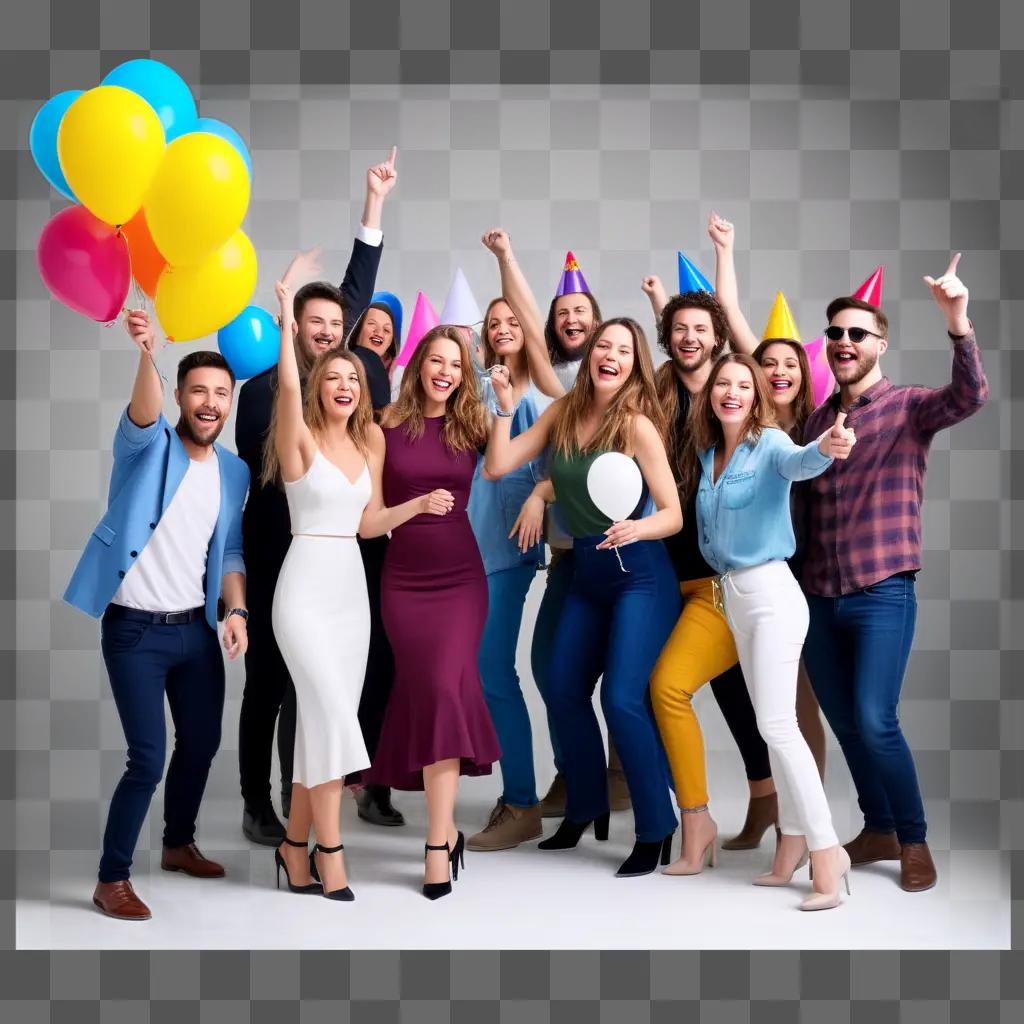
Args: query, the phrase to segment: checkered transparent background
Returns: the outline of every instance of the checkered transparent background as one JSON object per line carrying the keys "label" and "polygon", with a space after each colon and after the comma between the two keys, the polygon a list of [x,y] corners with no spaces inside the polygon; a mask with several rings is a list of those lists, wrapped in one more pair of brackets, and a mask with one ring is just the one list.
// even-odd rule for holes
{"label": "checkered transparent background", "polygon": [[[360,209],[365,166],[398,140],[401,182],[385,213],[386,250],[378,281],[410,302],[419,288],[440,304],[453,266],[462,264],[479,299],[494,292],[493,262],[477,241],[483,228],[499,223],[511,230],[521,264],[541,297],[556,280],[564,249],[573,248],[605,310],[651,319],[638,280],[652,270],[674,284],[674,250],[681,247],[710,275],[714,264],[703,224],[712,203],[738,225],[740,282],[752,324],[762,324],[775,289],[784,289],[807,339],[821,330],[824,303],[884,263],[893,342],[885,367],[893,379],[938,385],[948,378],[948,344],[919,276],[942,269],[956,246],[994,398],[980,414],[936,440],[929,475],[918,632],[901,711],[921,773],[934,845],[944,866],[963,858],[1009,872],[1019,899],[1024,827],[1021,573],[1013,544],[1024,498],[1014,427],[1024,365],[1014,343],[1024,289],[1024,8],[1010,0],[739,3],[389,0],[351,2],[59,0],[5,7],[0,90],[0,308],[3,318],[3,436],[17,443],[4,453],[2,674],[0,742],[2,922],[13,945],[13,895],[95,855],[108,796],[124,762],[119,724],[105,688],[95,625],[58,600],[81,544],[102,508],[112,431],[135,366],[118,331],[91,326],[49,299],[35,268],[34,243],[57,203],[27,153],[28,126],[40,102],[57,90],[94,84],[112,65],[141,54],[170,62],[191,84],[204,114],[228,121],[250,141],[256,171],[248,227],[261,258],[257,301],[270,302],[272,277],[296,248],[325,241],[327,270],[339,275]],[[826,954],[334,954],[330,973],[313,954],[131,954],[2,954],[3,998],[22,1000],[12,1020],[248,1017],[271,1020],[449,1020],[478,1020],[682,1020],[713,999],[715,1020],[924,1013],[1005,1015],[1021,997],[1019,956]],[[236,806],[235,736],[241,673],[231,672],[224,747],[210,780],[208,807]],[[846,787],[845,767],[833,756],[828,785]]]}

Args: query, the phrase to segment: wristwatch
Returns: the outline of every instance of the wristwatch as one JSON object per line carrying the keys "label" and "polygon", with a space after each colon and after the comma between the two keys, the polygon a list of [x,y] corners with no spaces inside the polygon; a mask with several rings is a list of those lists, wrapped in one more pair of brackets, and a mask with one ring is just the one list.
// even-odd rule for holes
{"label": "wristwatch", "polygon": [[225,622],[231,615],[237,615],[241,617],[243,621],[247,621],[250,613],[245,609],[236,607],[228,610],[225,615]]}

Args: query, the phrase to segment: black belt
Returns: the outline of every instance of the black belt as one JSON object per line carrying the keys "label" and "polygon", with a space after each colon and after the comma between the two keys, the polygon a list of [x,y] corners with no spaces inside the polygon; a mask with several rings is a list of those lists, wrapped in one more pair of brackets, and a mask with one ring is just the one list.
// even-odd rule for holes
{"label": "black belt", "polygon": [[112,603],[107,606],[106,615],[113,618],[167,625],[187,624],[197,619],[205,617],[205,607],[199,607],[182,611],[170,612],[152,612],[127,607]]}

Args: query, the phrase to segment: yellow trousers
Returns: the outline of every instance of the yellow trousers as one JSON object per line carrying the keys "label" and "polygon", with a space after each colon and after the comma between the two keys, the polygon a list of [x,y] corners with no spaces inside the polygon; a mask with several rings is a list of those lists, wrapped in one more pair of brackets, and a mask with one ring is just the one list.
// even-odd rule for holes
{"label": "yellow trousers", "polygon": [[724,616],[714,605],[712,577],[681,583],[684,602],[683,611],[660,655],[651,678],[650,693],[659,731],[669,759],[678,803],[681,808],[698,808],[708,803],[704,746],[700,726],[692,706],[692,698],[701,687],[737,663],[738,655],[731,631]]}

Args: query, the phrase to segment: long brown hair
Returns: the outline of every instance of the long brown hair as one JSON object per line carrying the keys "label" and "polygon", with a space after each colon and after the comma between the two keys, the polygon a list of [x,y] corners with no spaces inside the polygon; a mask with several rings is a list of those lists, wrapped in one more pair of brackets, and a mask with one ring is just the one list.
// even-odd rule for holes
{"label": "long brown hair", "polygon": [[729,353],[718,357],[704,387],[694,399],[687,426],[687,434],[680,453],[678,469],[680,497],[684,507],[695,491],[701,472],[699,457],[701,453],[724,442],[724,435],[721,424],[712,407],[711,395],[718,376],[724,366],[731,363],[746,366],[751,374],[754,387],[754,396],[750,411],[741,431],[741,440],[757,440],[765,428],[777,426],[774,401],[766,378],[759,365],[752,356],[739,353]]}
{"label": "long brown hair", "polygon": [[[585,345],[580,369],[572,388],[563,400],[552,430],[551,443],[556,450],[567,456],[576,451],[612,450],[621,451],[632,447],[633,424],[637,415],[644,415],[653,423],[664,441],[666,434],[665,416],[658,399],[652,357],[642,328],[633,318],[617,317],[600,323]],[[633,338],[634,362],[629,376],[613,396],[597,431],[587,444],[581,447],[578,440],[579,429],[590,410],[595,398],[595,389],[590,370],[590,361],[594,348],[607,329],[615,325],[624,326]]]}
{"label": "long brown hair", "polygon": [[[340,360],[353,367],[358,377],[360,391],[358,401],[347,422],[347,433],[363,456],[368,455],[368,435],[373,416],[368,383],[362,363],[343,349],[333,348],[318,355],[305,382],[303,400],[303,418],[318,446],[327,431],[327,422],[320,396],[320,386],[334,360]],[[259,481],[265,486],[279,481],[280,467],[276,444],[279,414],[279,397],[275,390],[270,426],[264,442],[262,471]]]}
{"label": "long brown hair", "polygon": [[423,365],[433,341],[444,339],[455,342],[459,347],[462,366],[462,381],[445,403],[443,438],[449,449],[458,452],[479,449],[488,438],[487,413],[481,399],[475,371],[467,343],[460,330],[452,326],[442,325],[431,330],[420,340],[403,373],[398,398],[386,411],[383,424],[392,427],[404,424],[407,432],[413,439],[422,436],[424,429],[424,408],[425,395],[420,378]]}
{"label": "long brown hair", "polygon": [[786,345],[794,351],[800,368],[801,380],[797,394],[792,404],[795,420],[790,436],[798,443],[802,443],[804,425],[815,407],[811,378],[811,369],[804,346],[796,340],[787,338],[770,338],[761,342],[752,354],[752,358],[761,366],[764,353],[769,346],[777,344]]}

